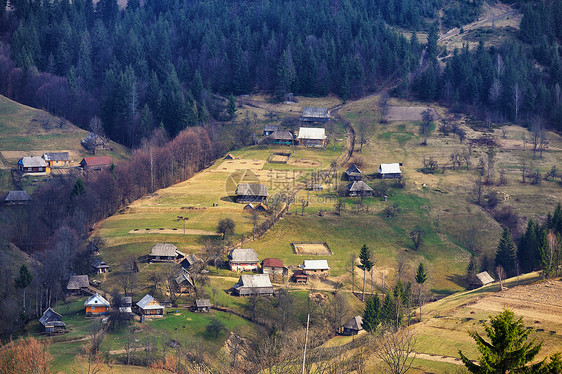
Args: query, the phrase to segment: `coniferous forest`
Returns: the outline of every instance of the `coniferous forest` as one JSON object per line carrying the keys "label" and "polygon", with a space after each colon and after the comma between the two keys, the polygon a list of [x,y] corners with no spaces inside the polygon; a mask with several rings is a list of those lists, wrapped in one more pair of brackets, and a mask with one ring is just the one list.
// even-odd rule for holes
{"label": "coniferous forest", "polygon": [[[132,0],[121,10],[115,0],[103,0],[94,5],[91,0],[63,1],[13,0],[10,4],[14,11],[2,14],[5,44],[0,59],[0,92],[14,99],[62,115],[84,127],[94,114],[101,118],[107,134],[115,140],[130,146],[136,145],[162,123],[171,136],[186,127],[224,118],[224,101],[220,97],[258,92],[274,94],[279,98],[287,92],[303,95],[323,96],[332,93],[346,99],[359,97],[382,88],[393,88],[396,96],[413,96],[426,101],[440,100],[449,105],[473,106],[495,119],[525,120],[540,112],[555,127],[560,128],[562,69],[559,44],[562,37],[562,1],[520,2],[523,18],[518,39],[498,47],[446,51],[437,47],[438,23],[443,30],[472,21],[477,17],[482,1],[403,0],[397,1],[366,0],[326,1],[246,1],[242,2],[169,0],[140,2]],[[419,44],[415,31],[409,39],[397,31],[396,27],[412,31],[424,30],[429,32],[427,45]],[[438,9],[444,9],[442,18],[437,17]]]}

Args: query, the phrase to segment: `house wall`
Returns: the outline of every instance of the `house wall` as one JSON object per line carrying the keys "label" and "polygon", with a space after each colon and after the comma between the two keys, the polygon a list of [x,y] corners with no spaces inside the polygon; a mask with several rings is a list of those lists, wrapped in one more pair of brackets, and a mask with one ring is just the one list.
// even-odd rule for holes
{"label": "house wall", "polygon": [[284,272],[284,268],[276,267],[263,267],[262,270],[263,274],[283,274]]}
{"label": "house wall", "polygon": [[109,308],[106,306],[86,306],[86,314],[94,314],[92,315],[101,314],[105,314],[109,312]]}
{"label": "house wall", "polygon": [[324,140],[310,139],[301,139],[300,142],[301,145],[306,146],[316,147],[320,147],[324,146]]}
{"label": "house wall", "polygon": [[230,263],[231,271],[254,271],[258,269],[258,263]]}
{"label": "house wall", "polygon": [[401,173],[384,173],[386,174],[381,174],[381,178],[386,179],[395,178],[399,178],[401,177]]}
{"label": "house wall", "polygon": [[146,309],[141,309],[141,314],[146,315],[163,315],[164,309],[152,309],[144,310]]}
{"label": "house wall", "polygon": [[61,160],[59,161],[47,161],[47,163],[50,167],[54,167],[67,166],[69,163],[69,161],[65,160]]}

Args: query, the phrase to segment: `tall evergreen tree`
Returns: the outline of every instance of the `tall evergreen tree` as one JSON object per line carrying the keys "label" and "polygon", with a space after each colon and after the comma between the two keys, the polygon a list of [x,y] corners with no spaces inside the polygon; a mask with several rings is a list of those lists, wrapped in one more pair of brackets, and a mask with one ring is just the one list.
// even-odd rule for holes
{"label": "tall evergreen tree", "polygon": [[524,273],[527,273],[533,271],[537,262],[537,233],[538,225],[531,219],[529,219],[526,231],[521,237],[519,246],[517,252],[517,258],[519,262],[521,271]]}
{"label": "tall evergreen tree", "polygon": [[511,234],[508,228],[506,226],[503,231],[496,251],[495,264],[497,266],[502,266],[506,273],[508,277],[515,275],[516,269],[516,249],[515,245],[512,240]]}
{"label": "tall evergreen tree", "polygon": [[23,313],[26,314],[26,290],[31,284],[33,280],[33,276],[26,265],[24,264],[20,267],[19,276],[15,281],[15,287],[22,290],[22,295]]}
{"label": "tall evergreen tree", "polygon": [[364,272],[363,288],[362,299],[363,302],[365,299],[365,294],[366,276],[366,272],[371,270],[374,265],[374,263],[371,258],[372,258],[372,253],[370,249],[364,244],[363,245],[360,251],[359,257],[361,264],[357,266]]}
{"label": "tall evergreen tree", "polygon": [[423,285],[427,280],[428,279],[428,275],[423,264],[423,263],[420,262],[415,276],[415,280],[419,287],[419,290],[418,299],[419,308],[420,322],[422,318],[422,289]]}
{"label": "tall evergreen tree", "polygon": [[381,315],[381,302],[378,294],[376,294],[367,299],[366,305],[363,317],[363,322],[362,327],[368,332],[375,332],[377,328],[380,323]]}

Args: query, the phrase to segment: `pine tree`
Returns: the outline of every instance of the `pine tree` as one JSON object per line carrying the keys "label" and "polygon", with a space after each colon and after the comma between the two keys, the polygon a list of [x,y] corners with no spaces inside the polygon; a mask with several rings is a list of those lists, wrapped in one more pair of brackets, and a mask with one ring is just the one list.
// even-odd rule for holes
{"label": "pine tree", "polygon": [[371,260],[371,256],[372,254],[370,249],[364,244],[363,245],[360,251],[359,257],[361,264],[357,266],[362,270],[363,270],[364,274],[363,288],[362,301],[366,300],[365,299],[365,292],[366,276],[366,272],[371,270],[374,265],[373,261]]}
{"label": "pine tree", "polygon": [[82,178],[78,178],[75,183],[73,189],[71,193],[71,196],[79,196],[83,195],[86,191],[86,190],[83,179]]}
{"label": "pine tree", "polygon": [[26,311],[26,291],[27,287],[31,284],[33,280],[33,276],[26,265],[24,264],[20,267],[19,276],[15,281],[15,287],[22,290],[22,294],[23,312],[25,315]]}
{"label": "pine tree", "polygon": [[535,222],[531,219],[529,219],[526,231],[522,237],[521,236],[519,247],[517,251],[517,256],[520,266],[522,272],[526,273],[530,272],[534,270],[536,261],[537,243],[537,226]]}
{"label": "pine tree", "polygon": [[393,295],[391,293],[387,292],[384,299],[381,309],[381,321],[388,323],[394,323],[396,316],[395,303]]}
{"label": "pine tree", "polygon": [[416,282],[419,286],[419,291],[418,300],[420,311],[420,322],[422,318],[422,310],[421,312],[422,304],[422,288],[423,284],[427,281],[428,277],[427,273],[426,273],[424,265],[420,262],[415,276],[415,280]]}
{"label": "pine tree", "polygon": [[477,364],[468,359],[459,349],[459,354],[462,361],[471,373],[493,374],[520,373],[548,373],[544,370],[547,366],[544,359],[537,364],[526,365],[533,361],[542,347],[542,342],[536,345],[534,340],[528,343],[526,341],[533,328],[526,329],[521,318],[516,320],[513,312],[507,309],[495,316],[491,317],[490,324],[483,323],[485,331],[489,341],[487,341],[477,332],[469,332],[470,336],[476,341],[479,350],[481,354]]}
{"label": "pine tree", "polygon": [[381,313],[381,302],[378,294],[373,295],[375,296],[370,297],[367,301],[363,317],[363,322],[362,327],[368,332],[375,332],[377,328],[380,323]]}
{"label": "pine tree", "polygon": [[497,266],[502,266],[508,276],[512,276],[515,275],[516,265],[516,249],[515,245],[512,240],[510,230],[506,227],[505,227],[501,237],[496,251],[495,264]]}

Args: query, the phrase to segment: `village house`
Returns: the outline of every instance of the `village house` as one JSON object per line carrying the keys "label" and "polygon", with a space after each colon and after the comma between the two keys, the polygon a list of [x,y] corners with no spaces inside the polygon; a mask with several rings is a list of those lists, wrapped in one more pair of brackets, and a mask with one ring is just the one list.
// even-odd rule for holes
{"label": "village house", "polygon": [[300,127],[297,138],[301,146],[310,147],[323,147],[325,144],[326,137],[324,128],[312,128]]}
{"label": "village house", "polygon": [[292,145],[294,141],[294,137],[290,130],[278,130],[269,135],[268,138],[268,142],[272,144],[288,145]]}
{"label": "village house", "polygon": [[9,191],[4,199],[4,203],[7,205],[21,205],[26,204],[30,201],[32,200],[28,193],[26,191],[22,190],[19,190],[15,191]]}
{"label": "village house", "polygon": [[270,124],[266,124],[264,127],[263,135],[266,136],[272,135],[275,132],[280,130],[281,129],[280,125]]}
{"label": "village house", "polygon": [[330,118],[327,108],[311,107],[304,107],[301,116],[299,118],[301,122],[328,122]]}
{"label": "village house", "polygon": [[350,336],[351,335],[356,335],[361,331],[363,330],[362,325],[362,317],[358,315],[358,316],[353,317],[349,320],[343,325],[343,330],[342,334]]}
{"label": "village house", "polygon": [[90,267],[94,270],[94,272],[99,274],[103,273],[107,273],[109,270],[109,266],[103,261],[99,259],[95,259],[90,263]]}
{"label": "village house", "polygon": [[153,246],[149,255],[151,261],[156,262],[173,262],[177,258],[182,258],[186,255],[179,251],[176,246],[170,243],[158,243]]}
{"label": "village house", "polygon": [[354,181],[346,186],[346,190],[347,196],[352,197],[363,197],[372,196],[374,191],[371,187],[364,182],[362,181]]}
{"label": "village house", "polygon": [[195,302],[195,306],[194,311],[199,312],[209,312],[211,308],[211,303],[209,299],[197,299]]}
{"label": "village house", "polygon": [[192,278],[189,272],[184,268],[180,268],[174,279],[175,282],[179,289],[180,293],[189,292],[195,288]]}
{"label": "village house", "polygon": [[18,162],[18,170],[24,173],[50,173],[50,168],[47,163],[42,157],[36,156],[26,156],[21,158]]}
{"label": "village house", "polygon": [[109,314],[110,308],[110,303],[103,297],[97,293],[96,293],[87,300],[86,300],[84,304],[87,316],[97,316],[102,315]]}
{"label": "village house", "polygon": [[288,274],[288,269],[286,268],[281,260],[277,258],[267,258],[262,261],[262,274],[278,275],[276,274],[283,275],[283,276]]}
{"label": "village house", "polygon": [[145,316],[156,317],[163,316],[165,308],[153,297],[149,294],[146,294],[140,301],[136,303],[140,314]]}
{"label": "village house", "polygon": [[343,174],[343,180],[352,181],[361,181],[362,179],[362,173],[358,167],[354,164],[353,163]]}
{"label": "village house", "polygon": [[494,282],[494,280],[487,271],[486,271],[476,274],[476,276],[479,281],[481,286],[485,286],[486,285]]}
{"label": "village house", "polygon": [[273,287],[270,280],[269,275],[265,274],[259,274],[247,275],[243,274],[245,275],[241,275],[239,281],[232,287],[233,295],[241,296],[260,295],[273,295]]}
{"label": "village house", "polygon": [[302,267],[303,272],[308,275],[328,275],[330,268],[328,264],[327,260],[304,260]]}
{"label": "village house", "polygon": [[401,178],[402,176],[402,172],[400,169],[401,164],[399,163],[389,163],[387,164],[380,164],[378,171],[380,174],[381,178],[385,179],[394,178]]}
{"label": "village house", "polygon": [[302,270],[297,270],[295,271],[294,272],[292,278],[295,283],[297,283],[306,284],[308,280],[308,275]]}
{"label": "village house", "polygon": [[42,157],[46,162],[48,166],[52,168],[69,166],[70,164],[70,157],[68,152],[52,152],[48,153],[44,153]]}
{"label": "village house", "polygon": [[43,327],[45,333],[50,333],[48,334],[63,332],[66,330],[66,324],[62,320],[62,316],[49,307],[43,314],[39,321]]}
{"label": "village house", "polygon": [[257,202],[265,202],[268,196],[268,191],[267,186],[262,184],[248,183],[241,183],[240,185],[239,183],[235,192],[236,196],[236,201],[240,203]]}
{"label": "village house", "polygon": [[74,275],[70,277],[70,278],[67,285],[67,291],[77,294],[81,293],[86,292],[89,290],[89,280],[87,275]]}
{"label": "village house", "polygon": [[259,262],[258,256],[256,252],[252,249],[248,248],[236,248],[231,251],[228,257],[229,259],[229,264],[231,271],[257,271]]}
{"label": "village house", "polygon": [[187,270],[188,270],[203,262],[202,260],[198,258],[195,254],[188,254],[180,263],[181,267]]}
{"label": "village house", "polygon": [[87,137],[82,140],[81,143],[84,148],[91,151],[95,154],[97,148],[105,148],[106,140],[102,137],[92,132],[90,132],[87,136]]}
{"label": "village house", "polygon": [[112,159],[108,156],[104,156],[100,157],[86,157],[80,162],[80,166],[86,171],[98,171],[110,168],[112,164]]}
{"label": "village house", "polygon": [[119,301],[119,305],[118,309],[121,314],[125,314],[129,316],[133,315],[132,314],[132,297],[128,296],[122,296]]}

